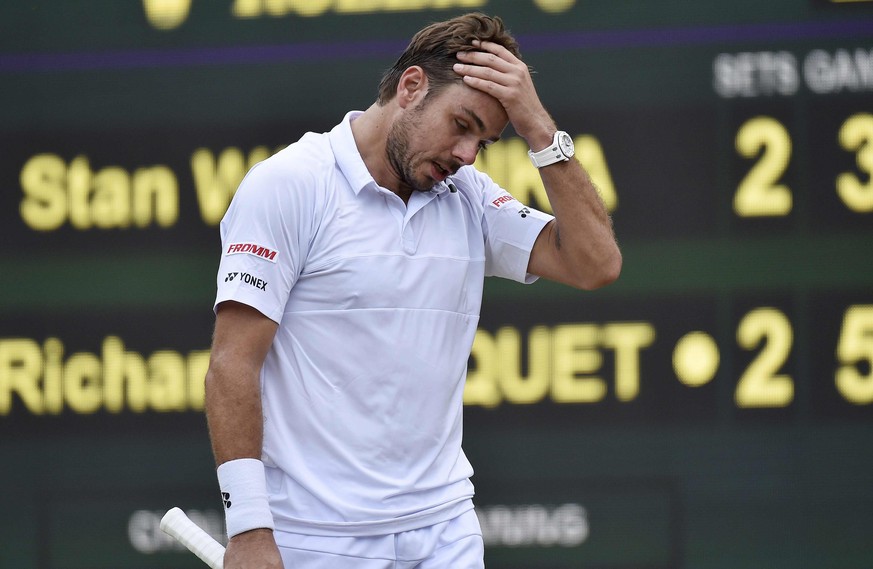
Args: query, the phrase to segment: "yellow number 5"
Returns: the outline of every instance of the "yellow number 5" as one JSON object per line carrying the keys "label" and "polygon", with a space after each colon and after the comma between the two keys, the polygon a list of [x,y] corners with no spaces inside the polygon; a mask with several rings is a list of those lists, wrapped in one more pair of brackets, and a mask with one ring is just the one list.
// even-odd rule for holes
{"label": "yellow number 5", "polygon": [[[873,403],[873,305],[855,305],[848,308],[844,316],[842,327],[836,352],[837,360],[841,365],[836,369],[835,381],[837,389],[846,400],[852,403],[860,405]],[[862,374],[858,364],[866,361],[866,373]]]}

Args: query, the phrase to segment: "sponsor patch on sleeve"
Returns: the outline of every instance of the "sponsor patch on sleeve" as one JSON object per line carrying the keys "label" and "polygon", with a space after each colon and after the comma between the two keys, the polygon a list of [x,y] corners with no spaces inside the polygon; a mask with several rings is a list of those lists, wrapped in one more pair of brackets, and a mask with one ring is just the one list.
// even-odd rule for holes
{"label": "sponsor patch on sleeve", "polygon": [[247,254],[261,258],[273,263],[276,263],[276,258],[279,253],[277,250],[272,249],[253,243],[233,243],[228,246],[225,253],[225,256],[240,254]]}
{"label": "sponsor patch on sleeve", "polygon": [[223,282],[232,282],[239,277],[239,281],[243,283],[265,291],[268,284],[267,281],[249,273],[243,272],[228,272]]}
{"label": "sponsor patch on sleeve", "polygon": [[514,197],[508,194],[505,194],[498,197],[490,202],[493,207],[499,208],[508,203],[518,201]]}

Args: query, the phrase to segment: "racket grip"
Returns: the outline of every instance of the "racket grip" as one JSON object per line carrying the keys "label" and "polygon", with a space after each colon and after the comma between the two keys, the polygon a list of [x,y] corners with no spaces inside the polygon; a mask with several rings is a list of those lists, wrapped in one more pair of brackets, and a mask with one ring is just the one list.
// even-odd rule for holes
{"label": "racket grip", "polygon": [[224,547],[198,526],[178,507],[172,507],[163,517],[160,522],[160,529],[175,539],[202,560],[212,569],[223,569]]}

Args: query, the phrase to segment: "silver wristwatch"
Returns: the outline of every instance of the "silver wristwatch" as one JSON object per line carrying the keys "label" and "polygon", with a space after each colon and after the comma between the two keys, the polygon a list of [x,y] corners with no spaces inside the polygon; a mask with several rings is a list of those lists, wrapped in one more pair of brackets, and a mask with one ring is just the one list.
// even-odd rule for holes
{"label": "silver wristwatch", "polygon": [[552,142],[548,147],[542,150],[535,152],[529,150],[528,154],[533,165],[538,168],[544,167],[560,161],[567,161],[574,156],[574,143],[572,138],[567,132],[561,131],[557,131],[554,135]]}

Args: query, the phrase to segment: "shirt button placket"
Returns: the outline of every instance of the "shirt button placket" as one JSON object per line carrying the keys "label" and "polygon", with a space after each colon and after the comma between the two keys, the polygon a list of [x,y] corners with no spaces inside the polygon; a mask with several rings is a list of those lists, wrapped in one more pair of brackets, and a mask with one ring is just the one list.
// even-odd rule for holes
{"label": "shirt button placket", "polygon": [[408,254],[414,254],[416,249],[415,246],[415,237],[414,230],[409,222],[404,224],[401,230],[401,238],[403,251]]}

